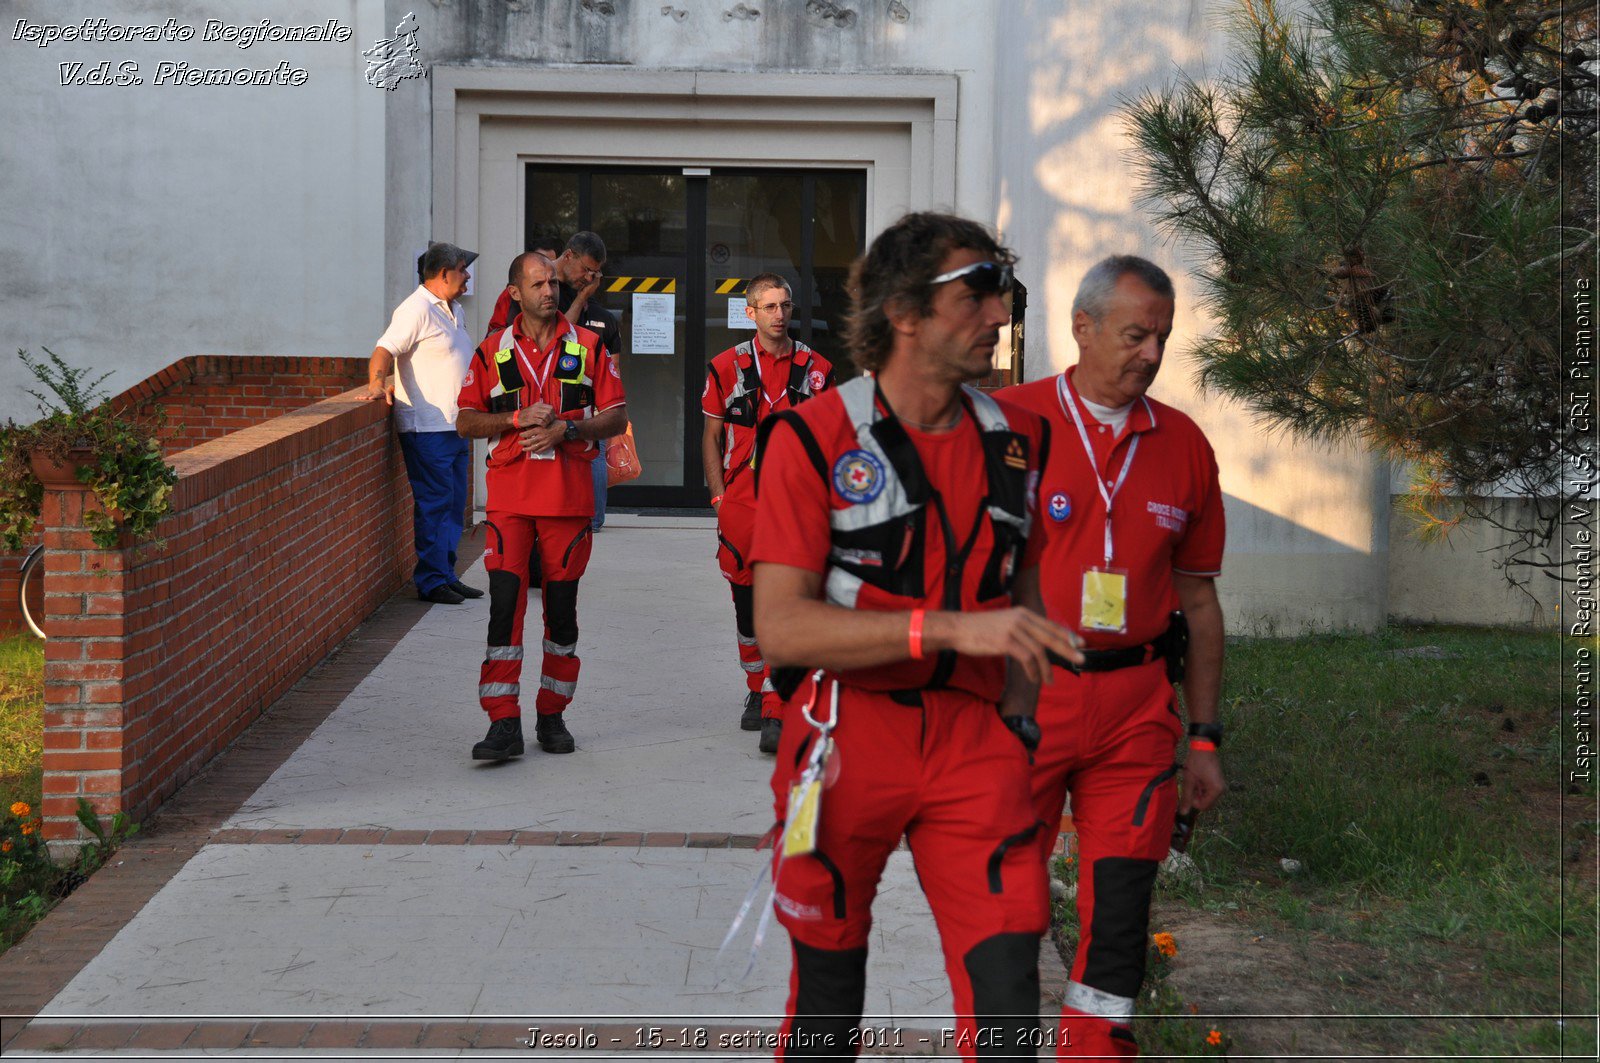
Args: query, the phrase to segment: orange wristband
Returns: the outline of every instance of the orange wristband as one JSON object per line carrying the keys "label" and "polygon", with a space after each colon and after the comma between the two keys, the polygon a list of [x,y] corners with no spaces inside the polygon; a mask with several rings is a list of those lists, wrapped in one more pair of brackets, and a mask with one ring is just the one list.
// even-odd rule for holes
{"label": "orange wristband", "polygon": [[909,646],[911,658],[915,660],[923,659],[922,637],[925,609],[912,609],[909,626]]}
{"label": "orange wristband", "polygon": [[520,413],[520,408],[513,410],[512,424],[514,429],[520,429],[519,419]]}
{"label": "orange wristband", "polygon": [[1207,739],[1193,738],[1189,742],[1189,749],[1194,750],[1213,752],[1218,748],[1213,741]]}

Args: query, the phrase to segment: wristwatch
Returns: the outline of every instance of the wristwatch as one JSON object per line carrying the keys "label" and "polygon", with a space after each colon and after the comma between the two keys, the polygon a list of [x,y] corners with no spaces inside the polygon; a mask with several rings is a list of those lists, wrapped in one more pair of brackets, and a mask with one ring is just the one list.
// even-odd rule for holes
{"label": "wristwatch", "polygon": [[1190,723],[1187,728],[1187,736],[1196,737],[1208,740],[1220,748],[1223,743],[1224,728],[1220,722],[1211,722],[1207,723]]}
{"label": "wristwatch", "polygon": [[564,435],[564,440],[569,442],[579,439],[579,430],[577,422],[569,419],[564,421],[565,426]]}

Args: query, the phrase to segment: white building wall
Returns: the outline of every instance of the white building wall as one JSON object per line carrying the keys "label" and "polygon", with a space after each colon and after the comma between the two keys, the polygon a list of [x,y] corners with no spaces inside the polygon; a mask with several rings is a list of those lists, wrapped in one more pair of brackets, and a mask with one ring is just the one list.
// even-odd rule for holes
{"label": "white building wall", "polygon": [[[1359,452],[1319,450],[1261,434],[1244,410],[1195,393],[1187,346],[1206,329],[1184,250],[1166,245],[1136,203],[1119,109],[1128,98],[1170,82],[1180,69],[1197,78],[1219,67],[1225,53],[1217,19],[1225,0],[852,0],[732,4],[650,0],[412,3],[408,0],[63,2],[13,0],[0,27],[0,136],[8,147],[0,176],[0,228],[13,252],[0,267],[0,315],[9,349],[0,355],[0,416],[30,416],[12,349],[48,345],[69,359],[112,367],[114,391],[189,353],[366,355],[394,303],[415,285],[414,252],[430,238],[456,238],[497,255],[520,239],[520,202],[484,206],[467,234],[439,189],[438,168],[492,171],[509,142],[487,138],[471,158],[439,154],[434,84],[419,78],[386,93],[364,83],[362,51],[414,12],[423,61],[442,68],[494,71],[515,81],[519,72],[582,72],[583,79],[695,71],[724,94],[745,75],[753,96],[775,75],[801,74],[825,88],[854,75],[955,78],[954,110],[935,119],[955,150],[927,157],[931,173],[911,173],[908,195],[884,180],[873,216],[890,217],[898,206],[951,208],[998,225],[1019,252],[1030,293],[1028,371],[1034,378],[1074,362],[1068,307],[1078,276],[1103,254],[1133,250],[1168,266],[1179,287],[1178,329],[1156,395],[1193,414],[1218,450],[1231,530],[1223,599],[1236,632],[1376,626],[1387,614],[1390,538],[1387,481],[1380,465]],[[234,20],[312,23],[335,17],[354,31],[346,44],[56,44],[44,49],[11,39],[15,19],[61,24],[101,15],[127,22]],[[60,87],[57,63],[136,60],[148,79],[159,60],[270,67],[283,58],[310,73],[303,87]],[[820,114],[836,104],[788,91],[770,112],[775,124],[751,123],[731,153],[787,165],[792,152],[776,123]],[[606,161],[630,162],[629,141],[596,135]],[[481,325],[490,302],[479,294],[467,309]]]}
{"label": "white building wall", "polygon": [[[109,3],[78,0],[11,0],[0,7],[0,139],[5,146],[0,172],[0,339],[0,418],[33,419],[36,404],[22,392],[31,382],[14,351],[48,347],[72,363],[110,369],[107,387],[114,394],[183,356],[200,354],[339,356],[368,355],[383,324],[384,92],[364,83],[361,51],[381,34],[381,0],[287,0]],[[58,42],[45,47],[14,37],[19,19],[32,24],[75,24],[98,16],[119,24],[161,24],[169,17],[197,31],[191,42]],[[263,18],[287,24],[318,24],[332,17],[353,30],[349,42],[255,43],[251,48],[202,40],[207,19],[256,24]],[[308,71],[305,84],[261,86],[156,85],[157,64],[164,60],[198,66],[273,68],[282,60]],[[137,64],[141,85],[61,85],[60,63],[83,62],[87,69],[109,59],[114,74],[125,61]]]}

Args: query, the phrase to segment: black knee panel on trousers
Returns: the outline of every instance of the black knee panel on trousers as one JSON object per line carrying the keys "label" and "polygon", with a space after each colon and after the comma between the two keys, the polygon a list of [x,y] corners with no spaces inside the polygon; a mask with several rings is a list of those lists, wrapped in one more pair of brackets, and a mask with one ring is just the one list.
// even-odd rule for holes
{"label": "black knee panel on trousers", "polygon": [[487,643],[492,646],[505,646],[510,644],[519,594],[521,590],[521,579],[511,572],[493,570],[488,572],[490,603],[490,614]]}
{"label": "black knee panel on trousers", "polygon": [[1082,981],[1088,986],[1121,997],[1136,997],[1144,979],[1151,893],[1158,866],[1156,861],[1119,857],[1097,859],[1093,866],[1094,906],[1090,929],[1090,940]]}
{"label": "black knee panel on trousers", "polygon": [[550,640],[560,645],[575,645],[578,640],[578,629],[576,607],[578,580],[561,581],[548,581],[544,584],[543,593],[545,618]]}
{"label": "black knee panel on trousers", "polygon": [[730,583],[735,611],[736,627],[738,634],[746,638],[755,638],[753,619],[753,587]]}
{"label": "black knee panel on trousers", "polygon": [[867,949],[834,950],[815,948],[793,941],[798,986],[790,1030],[792,1041],[785,1049],[785,1058],[855,1058],[858,1045],[852,1040],[864,1010]]}
{"label": "black knee panel on trousers", "polygon": [[962,960],[972,987],[974,1022],[980,1032],[975,1047],[977,1057],[985,1059],[1035,1059],[1040,1042],[1039,1033],[1040,989],[1038,967],[1040,935],[1029,933],[1004,933],[984,939],[966,953]]}

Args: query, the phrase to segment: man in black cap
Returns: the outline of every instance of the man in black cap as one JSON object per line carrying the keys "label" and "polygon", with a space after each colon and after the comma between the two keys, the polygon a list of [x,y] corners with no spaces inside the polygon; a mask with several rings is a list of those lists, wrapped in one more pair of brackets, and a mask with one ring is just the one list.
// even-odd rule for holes
{"label": "man in black cap", "polygon": [[470,462],[470,442],[456,433],[457,397],[476,346],[465,329],[464,313],[458,301],[469,283],[468,267],[478,255],[447,243],[432,243],[418,261],[421,283],[395,310],[369,361],[368,400],[384,399],[395,408],[396,425],[413,495],[414,540],[418,558],[413,575],[419,599],[438,604],[456,604],[484,593],[460,582],[455,573],[456,549],[463,531]]}

